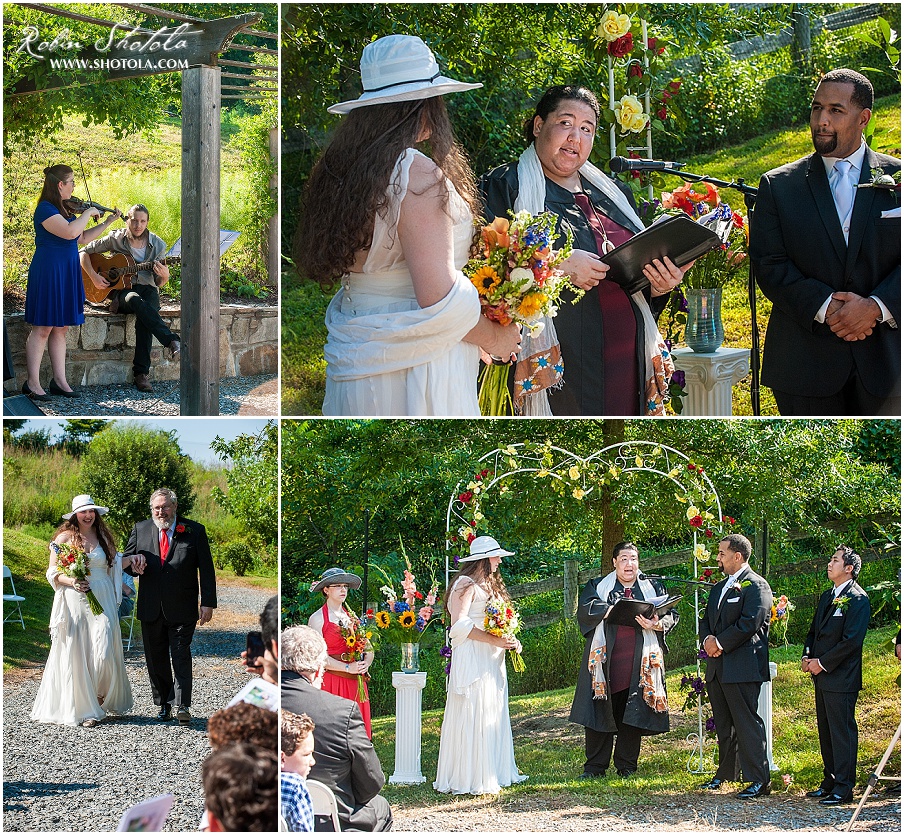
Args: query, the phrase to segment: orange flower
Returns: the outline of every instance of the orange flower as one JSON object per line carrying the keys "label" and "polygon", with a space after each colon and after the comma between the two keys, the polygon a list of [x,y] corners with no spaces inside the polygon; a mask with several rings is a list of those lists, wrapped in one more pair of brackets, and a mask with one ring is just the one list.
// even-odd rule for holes
{"label": "orange flower", "polygon": [[508,248],[510,244],[510,238],[508,232],[510,225],[510,221],[505,218],[496,217],[491,224],[484,227],[482,231],[483,238],[489,249],[497,245],[504,248]]}

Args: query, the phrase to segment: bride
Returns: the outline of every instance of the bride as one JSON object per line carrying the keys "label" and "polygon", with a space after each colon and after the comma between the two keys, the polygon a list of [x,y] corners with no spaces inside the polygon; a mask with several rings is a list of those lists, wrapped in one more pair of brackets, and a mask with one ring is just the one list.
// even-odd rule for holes
{"label": "bride", "polygon": [[444,606],[451,618],[450,642],[453,651],[446,703],[441,732],[437,774],[434,790],[456,794],[496,794],[504,787],[526,780],[528,776],[519,773],[515,760],[508,704],[508,689],[505,661],[505,650],[521,650],[520,642],[514,637],[488,634],[484,629],[484,618],[488,601],[492,598],[509,599],[498,568],[502,558],[513,554],[502,549],[492,537],[482,536],[472,540],[469,556],[460,559],[462,567],[455,581],[445,594]]}
{"label": "bride", "polygon": [[[122,568],[133,564],[133,557],[118,558],[112,534],[101,518],[109,509],[95,504],[89,495],[79,495],[72,500],[72,512],[63,515],[64,522],[57,531],[50,547],[50,560],[47,577],[55,592],[50,621],[51,649],[30,718],[37,722],[94,727],[109,713],[127,713],[134,704],[125,665],[119,626],[118,607],[122,597]],[[58,570],[55,545],[65,544],[87,552],[89,572],[85,580],[78,580]],[[92,615],[86,595],[90,589],[104,609],[100,615]],[[144,567],[138,558],[133,567],[139,574]]]}

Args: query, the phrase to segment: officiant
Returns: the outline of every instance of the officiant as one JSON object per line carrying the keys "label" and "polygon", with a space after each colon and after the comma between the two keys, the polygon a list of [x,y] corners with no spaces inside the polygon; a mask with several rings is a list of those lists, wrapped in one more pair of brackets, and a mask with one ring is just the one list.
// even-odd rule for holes
{"label": "officiant", "polygon": [[677,623],[678,615],[673,608],[660,617],[647,618],[637,614],[633,625],[618,625],[607,621],[607,612],[622,598],[649,601],[666,593],[659,580],[641,579],[638,547],[630,542],[622,542],[615,546],[612,559],[614,571],[603,577],[590,580],[580,595],[577,614],[578,624],[586,642],[569,720],[584,726],[586,761],[580,779],[603,777],[612,761],[619,776],[628,778],[637,771],[642,737],[669,731],[668,707],[663,656],[667,651],[665,636]]}

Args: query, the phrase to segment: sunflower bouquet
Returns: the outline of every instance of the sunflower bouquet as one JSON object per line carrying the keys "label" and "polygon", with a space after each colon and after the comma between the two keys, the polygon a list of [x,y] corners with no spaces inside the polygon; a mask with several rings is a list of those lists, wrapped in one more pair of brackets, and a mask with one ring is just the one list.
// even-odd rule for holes
{"label": "sunflower bouquet", "polygon": [[[497,636],[515,636],[521,629],[520,616],[509,601],[496,598],[492,598],[488,601],[485,611],[484,628],[487,633]],[[520,673],[524,672],[525,665],[520,653],[510,649],[513,671]]]}
{"label": "sunflower bouquet", "polygon": [[769,637],[769,642],[771,646],[788,645],[787,637],[788,632],[790,612],[794,610],[795,606],[786,595],[773,596],[770,616]]}
{"label": "sunflower bouquet", "polygon": [[[81,581],[85,581],[89,573],[87,552],[68,543],[59,543],[52,542],[50,546],[56,557],[56,566],[58,571],[68,577]],[[91,613],[96,616],[103,613],[103,608],[93,591],[89,589],[86,593],[86,597]]]}
{"label": "sunflower bouquet", "polygon": [[[560,293],[569,283],[567,275],[556,267],[572,253],[572,234],[568,229],[565,245],[558,251],[552,251],[551,243],[556,236],[556,215],[547,211],[534,217],[527,210],[512,214],[512,219],[497,217],[479,232],[479,254],[468,261],[463,271],[478,290],[483,315],[502,325],[518,322],[533,337],[538,336],[545,326],[544,317],[552,318],[557,314]],[[506,415],[512,413],[512,403],[508,388],[508,363],[495,363],[482,369],[480,380],[480,406],[483,415]]]}
{"label": "sunflower bouquet", "polygon": [[384,572],[384,577],[387,581],[380,590],[385,599],[385,604],[374,616],[374,622],[378,630],[378,636],[391,644],[419,643],[433,616],[439,589],[437,581],[433,581],[426,595],[418,589],[410,564],[408,563],[401,582],[402,590],[401,594],[397,593],[393,582]]}
{"label": "sunflower bouquet", "polygon": [[[357,662],[363,660],[367,652],[373,651],[373,646],[371,641],[372,633],[367,627],[367,617],[359,619],[352,610],[345,605],[337,624],[341,635],[347,647],[347,651],[342,653],[340,657],[343,662]],[[358,696],[359,701],[367,700],[363,679],[369,679],[369,674],[357,676]]]}

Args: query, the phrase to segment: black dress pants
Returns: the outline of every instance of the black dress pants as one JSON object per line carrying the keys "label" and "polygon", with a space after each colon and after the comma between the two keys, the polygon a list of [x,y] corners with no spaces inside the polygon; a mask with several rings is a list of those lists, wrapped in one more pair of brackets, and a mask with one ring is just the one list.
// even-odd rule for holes
{"label": "black dress pants", "polygon": [[825,692],[816,685],[815,692],[817,725],[821,754],[824,766],[824,776],[821,785],[839,795],[846,796],[852,792],[856,781],[856,772],[858,741],[858,730],[855,719],[855,707],[859,693]]}
{"label": "black dress pants", "polygon": [[131,289],[119,291],[119,312],[136,315],[135,332],[136,343],[132,370],[136,374],[148,374],[151,366],[151,358],[152,338],[155,337],[165,348],[177,337],[168,328],[159,314],[160,306],[159,291],[155,285],[133,285]]}
{"label": "black dress pants", "polygon": [[613,713],[618,732],[600,732],[585,726],[585,752],[587,757],[584,768],[585,773],[601,775],[606,771],[612,759],[614,746],[614,766],[619,771],[637,771],[638,761],[642,738],[642,729],[623,723],[624,716],[630,689],[625,689],[611,695]]}
{"label": "black dress pants", "polygon": [[141,620],[143,642],[147,667],[151,683],[154,703],[159,706],[169,703],[179,706],[189,707],[191,703],[192,687],[192,660],[190,646],[196,623],[175,623],[167,621],[162,612],[155,620]]}
{"label": "black dress pants", "polygon": [[714,778],[735,783],[743,773],[744,779],[751,783],[769,783],[769,770],[766,754],[766,736],[765,725],[756,710],[762,682],[726,683],[717,675],[707,683],[707,690],[712,708],[718,742],[719,764]]}

